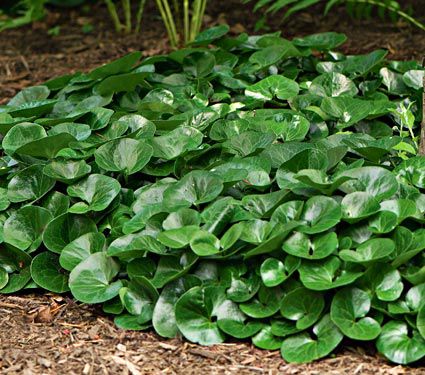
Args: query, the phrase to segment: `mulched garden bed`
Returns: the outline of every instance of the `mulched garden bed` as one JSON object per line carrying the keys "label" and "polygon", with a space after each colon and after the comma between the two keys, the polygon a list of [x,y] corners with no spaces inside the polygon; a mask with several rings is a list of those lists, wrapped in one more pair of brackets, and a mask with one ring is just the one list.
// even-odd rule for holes
{"label": "mulched garden bed", "polygon": [[[144,21],[140,34],[119,36],[115,33],[104,5],[100,2],[92,7],[87,14],[80,10],[51,9],[45,20],[23,28],[3,31],[0,35],[0,104],[4,103],[24,87],[40,83],[56,76],[77,71],[85,71],[135,50],[141,50],[146,56],[158,54],[168,51],[167,37],[152,1],[145,11]],[[388,21],[364,20],[354,20],[347,16],[344,8],[336,9],[330,16],[322,17],[323,7],[318,6],[309,11],[299,13],[286,23],[280,24],[281,16],[270,17],[270,30],[282,30],[282,35],[289,38],[325,31],[334,31],[346,33],[349,39],[341,50],[346,53],[356,54],[369,52],[374,49],[385,48],[390,52],[389,58],[405,60],[414,59],[421,60],[425,54],[425,32],[401,22],[395,24]],[[253,13],[250,7],[241,5],[239,0],[211,1],[207,11],[206,24],[227,23],[234,34],[242,32],[253,32],[258,15]],[[415,15],[420,19],[425,20],[425,9],[421,0],[408,0],[415,10]],[[60,25],[60,36],[48,36],[48,29]],[[94,32],[87,34],[83,33],[82,28],[83,24],[93,24]]]}
{"label": "mulched garden bed", "polygon": [[[370,347],[361,348],[346,346],[336,356],[307,365],[288,365],[281,358],[279,353],[258,350],[248,343],[232,343],[209,347],[200,347],[178,339],[164,340],[149,332],[128,332],[117,329],[111,320],[95,308],[78,304],[67,296],[23,294],[17,296],[0,296],[0,373],[5,374],[152,374],[160,373],[209,374],[276,374],[425,374],[425,367],[410,368],[389,365],[385,360],[375,355]],[[88,14],[69,9],[60,13],[52,9],[45,21],[20,29],[6,31],[0,34],[0,103],[4,103],[24,87],[40,83],[55,76],[80,70],[85,71],[131,51],[142,50],[145,55],[154,55],[168,51],[167,39],[160,21],[152,6],[146,10],[145,22],[140,35],[118,36],[112,30],[104,5],[96,5]],[[346,53],[365,53],[377,48],[388,48],[392,59],[421,59],[425,53],[425,33],[406,24],[370,21],[352,21],[342,9],[330,17],[318,17],[319,8],[301,13],[284,25],[278,27],[277,20],[272,21],[272,29],[281,29],[284,36],[291,37],[332,30],[347,33],[349,40],[342,49]],[[253,32],[255,17],[247,17],[238,0],[228,0],[224,2],[212,1],[207,14],[207,24],[212,25],[218,21],[228,23],[233,33]],[[418,16],[424,20],[425,12],[420,0],[410,2],[416,7]],[[92,23],[96,28],[91,34],[84,34],[81,29],[84,23]],[[46,31],[59,24],[62,32],[56,37],[49,36]]]}
{"label": "mulched garden bed", "polygon": [[366,348],[345,346],[336,356],[305,365],[287,364],[282,360],[278,351],[270,352],[260,350],[247,343],[230,343],[208,347],[200,347],[179,339],[165,340],[150,332],[132,332],[117,329],[111,320],[93,307],[76,303],[66,296],[29,294],[16,296],[0,296],[0,374],[97,374],[229,374],[295,374],[312,375],[325,374],[374,375],[425,374],[425,369],[389,365],[385,360],[377,356],[365,353]]}

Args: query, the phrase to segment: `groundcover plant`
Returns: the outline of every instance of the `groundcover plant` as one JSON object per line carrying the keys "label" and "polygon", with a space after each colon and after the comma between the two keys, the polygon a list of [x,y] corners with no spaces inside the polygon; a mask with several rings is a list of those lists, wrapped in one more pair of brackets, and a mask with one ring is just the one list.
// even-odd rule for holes
{"label": "groundcover plant", "polygon": [[276,34],[228,37],[226,25],[201,32],[190,48],[142,60],[138,51],[85,74],[73,74],[48,81],[43,85],[25,89],[0,109],[0,131],[2,135],[0,202],[0,293],[13,293],[23,289],[39,288],[58,293],[70,292],[78,301],[103,304],[104,311],[114,315],[117,327],[140,330],[152,327],[162,337],[181,335],[193,342],[205,345],[220,343],[231,337],[251,340],[259,348],[279,350],[288,362],[308,362],[328,355],[345,340],[374,341],[379,352],[395,363],[408,364],[425,357],[425,157],[416,156],[423,70],[416,62],[388,62],[382,49],[362,56],[348,56],[332,51],[346,40],[343,34],[325,33],[287,41]]}

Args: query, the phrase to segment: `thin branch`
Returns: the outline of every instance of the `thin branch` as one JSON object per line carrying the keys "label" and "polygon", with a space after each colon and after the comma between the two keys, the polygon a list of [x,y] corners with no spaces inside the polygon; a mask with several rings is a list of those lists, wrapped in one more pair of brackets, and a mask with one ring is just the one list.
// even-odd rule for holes
{"label": "thin branch", "polygon": [[116,32],[121,32],[123,26],[120,21],[118,15],[115,5],[112,0],[105,0],[108,10],[114,25]]}
{"label": "thin branch", "polygon": [[136,19],[136,25],[135,32],[138,33],[139,33],[143,16],[146,0],[141,0],[140,3]]}
{"label": "thin branch", "polygon": [[[419,155],[421,155],[425,156],[425,75],[424,73],[423,82],[423,90],[422,97],[423,95],[422,106],[422,118],[421,127],[420,138]],[[425,64],[425,58],[424,60],[423,67]]]}

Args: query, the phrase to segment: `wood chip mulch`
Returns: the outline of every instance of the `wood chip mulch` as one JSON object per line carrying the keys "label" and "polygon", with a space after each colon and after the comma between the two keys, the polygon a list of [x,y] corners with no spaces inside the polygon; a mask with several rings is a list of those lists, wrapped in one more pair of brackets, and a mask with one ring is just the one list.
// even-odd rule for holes
{"label": "wood chip mulch", "polygon": [[123,331],[116,328],[111,320],[100,313],[95,307],[79,304],[67,297],[33,294],[17,296],[0,296],[0,373],[29,375],[38,374],[97,374],[129,374],[133,375],[148,374],[296,374],[304,375],[339,374],[355,375],[360,374],[416,375],[425,374],[425,367],[411,368],[391,365],[382,358],[365,354],[365,348],[346,347],[334,356],[311,364],[303,365],[287,364],[281,358],[279,352],[263,351],[255,348],[249,343],[230,343],[209,347],[203,347],[178,339],[169,340],[163,339],[151,332],[139,332]]}

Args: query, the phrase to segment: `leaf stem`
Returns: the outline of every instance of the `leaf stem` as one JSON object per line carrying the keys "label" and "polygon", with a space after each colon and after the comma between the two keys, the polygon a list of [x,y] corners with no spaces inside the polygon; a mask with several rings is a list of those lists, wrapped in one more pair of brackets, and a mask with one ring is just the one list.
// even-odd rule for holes
{"label": "leaf stem", "polygon": [[119,33],[122,30],[123,26],[120,21],[118,15],[115,5],[112,0],[105,0],[109,13],[114,25],[115,30]]}
{"label": "leaf stem", "polygon": [[132,26],[131,23],[131,9],[130,0],[122,0],[122,4],[124,12],[125,22],[125,32],[127,33],[131,33]]}
{"label": "leaf stem", "polygon": [[146,4],[146,0],[141,0],[136,18],[136,25],[135,32],[138,33],[140,32],[141,24],[143,16],[144,10]]}

